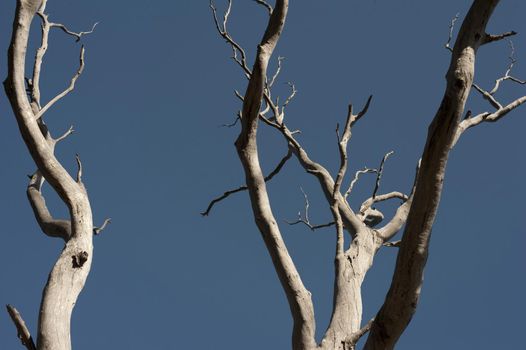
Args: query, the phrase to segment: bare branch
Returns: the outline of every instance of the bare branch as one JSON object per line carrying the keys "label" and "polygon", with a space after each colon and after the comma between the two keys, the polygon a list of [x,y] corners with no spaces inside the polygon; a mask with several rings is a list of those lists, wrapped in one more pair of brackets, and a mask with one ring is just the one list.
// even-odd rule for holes
{"label": "bare branch", "polygon": [[518,34],[518,33],[514,31],[510,31],[508,32],[507,32],[495,35],[485,34],[484,40],[483,44],[491,43],[492,42],[501,40],[514,35]]}
{"label": "bare branch", "polygon": [[293,319],[292,347],[296,349],[305,347],[310,348],[316,348],[314,309],[311,294],[305,286],[289,253],[271,208],[270,202],[259,160],[257,141],[257,133],[262,101],[264,94],[269,60],[273,53],[278,42],[285,24],[289,4],[289,0],[277,0],[275,6],[257,50],[257,54],[251,75],[244,95],[240,133],[235,142],[236,149],[244,170],[254,218],[271,258],[273,264],[287,298]]}
{"label": "bare branch", "polygon": [[366,210],[372,207],[374,203],[385,201],[392,199],[400,199],[404,202],[408,200],[409,198],[408,196],[402,193],[397,191],[392,192],[368,198],[367,200],[363,202],[360,208],[360,213],[365,213]]}
{"label": "bare branch", "polygon": [[272,15],[273,10],[272,6],[265,1],[263,0],[252,0],[259,4],[263,6],[268,10],[269,14],[269,16]]}
{"label": "bare branch", "polygon": [[309,209],[310,205],[307,194],[304,191],[300,186],[300,189],[303,194],[305,202],[304,215],[303,217],[301,213],[302,212],[298,212],[298,218],[297,220],[293,222],[285,221],[287,224],[291,225],[295,225],[301,223],[305,225],[312,231],[322,228],[329,227],[335,224],[335,222],[331,222],[324,224],[315,225],[311,224],[309,216]]}
{"label": "bare branch", "polygon": [[79,155],[77,154],[75,155],[77,164],[78,167],[76,180],[78,184],[82,183],[82,175],[83,169],[81,160]]}
{"label": "bare branch", "polygon": [[384,241],[383,246],[388,247],[400,247],[402,241],[400,240],[396,240],[398,241],[385,242]]}
{"label": "bare branch", "polygon": [[479,87],[477,84],[473,83],[472,85],[477,91],[481,93],[484,99],[488,100],[488,101],[494,108],[498,110],[502,108],[502,105],[497,101],[495,99],[490,92],[488,92]]}
{"label": "bare branch", "polygon": [[229,127],[234,127],[240,119],[241,117],[241,112],[239,111],[235,119],[232,123],[224,124],[221,125],[221,127],[226,127],[231,128]]}
{"label": "bare branch", "polygon": [[344,197],[345,198],[347,198],[349,196],[358,180],[361,175],[369,173],[377,173],[378,171],[377,169],[369,168],[365,167],[365,168],[356,172],[354,177],[349,186],[348,190],[345,192]]}
{"label": "bare branch", "polygon": [[[220,196],[212,200],[205,211],[200,214],[203,216],[208,216],[211,210],[215,204],[235,193],[247,190],[249,188],[245,185],[239,187],[235,189],[229,190],[225,192]],[[292,152],[289,150],[287,153],[280,161],[273,171],[264,178],[265,182],[270,181],[273,177],[279,173],[285,164],[292,156]]]}
{"label": "bare branch", "polygon": [[515,48],[513,42],[514,41],[509,40],[510,50],[510,54],[508,58],[509,58],[510,63],[503,77],[499,78],[495,80],[495,84],[493,88],[489,93],[489,94],[494,95],[498,90],[500,86],[500,85],[503,81],[510,80],[517,83],[522,85],[526,84],[526,81],[522,80],[521,80],[510,75],[512,70],[514,66],[517,61],[515,58]]}
{"label": "bare branch", "polygon": [[[417,181],[420,168],[421,161],[420,159],[417,163],[413,185],[409,197],[405,200],[401,198],[405,202],[398,207],[392,219],[385,225],[381,228],[377,230],[379,236],[386,242],[398,233],[406,223],[412,203],[414,195],[416,188]],[[379,198],[379,196],[375,198]]]}
{"label": "bare branch", "polygon": [[99,23],[100,22],[95,22],[97,23],[94,23],[91,29],[92,30],[87,31],[75,32],[69,30],[65,25],[58,23],[50,23],[51,28],[58,28],[60,29],[67,34],[72,36],[76,38],[75,42],[79,42],[84,35],[90,34],[94,32],[95,28]]}
{"label": "bare branch", "polygon": [[[276,71],[272,77],[272,78],[270,81],[267,85],[267,89],[270,89],[273,85],[275,82],[281,71],[282,66],[282,62],[285,58],[286,57],[278,56],[277,61],[277,67]],[[258,0],[253,0],[256,1]]]}
{"label": "bare branch", "polygon": [[70,85],[62,92],[56,96],[51,100],[35,115],[35,120],[41,118],[48,109],[61,99],[74,90],[76,81],[82,73],[84,69],[84,56],[85,50],[83,45],[80,51],[80,55],[79,59],[80,63],[79,67],[76,73],[71,80]]}
{"label": "bare branch", "polygon": [[[299,142],[295,139],[292,131],[290,131],[284,123],[280,124],[272,122],[266,118],[260,116],[261,120],[265,122],[267,125],[271,126],[277,130],[282,134],[289,144],[289,148],[292,150],[299,162],[306,172],[315,176],[318,180],[328,203],[331,205],[333,199],[334,189],[334,181],[329,171],[320,164],[312,160]],[[340,194],[339,203],[339,207],[345,227],[350,234],[354,237],[355,233],[363,227],[363,223],[352,210],[346,202],[344,198]]]}
{"label": "bare branch", "polygon": [[344,345],[349,346],[350,346],[352,350],[363,335],[364,336],[370,329],[374,321],[374,317],[366,323],[361,329],[354,333],[345,340],[344,341]]}
{"label": "bare branch", "polygon": [[526,95],[515,100],[507,105],[496,111],[492,113],[485,112],[477,115],[470,118],[465,119],[458,125],[453,143],[451,144],[451,148],[453,148],[459,140],[461,135],[468,129],[478,125],[484,122],[495,122],[499,120],[518,107],[526,102]]}
{"label": "bare branch", "polygon": [[373,200],[374,200],[375,197],[378,190],[380,186],[381,178],[383,174],[384,166],[387,159],[393,154],[394,154],[394,151],[389,151],[391,152],[386,153],[382,159],[379,169],[377,172],[377,176],[376,180],[375,185],[372,196]]}
{"label": "bare branch", "polygon": [[73,126],[70,126],[68,130],[63,134],[54,140],[57,143],[65,139],[74,132],[74,130]]}
{"label": "bare branch", "polygon": [[[87,192],[83,185],[77,183],[55,157],[53,153],[54,144],[50,139],[42,120],[36,118],[37,110],[28,98],[25,88],[25,67],[27,63],[27,50],[31,24],[39,7],[43,4],[43,0],[24,0],[17,3],[12,36],[8,54],[8,75],[4,83],[5,90],[8,97],[22,137],[40,173],[50,184],[68,208],[70,214],[71,236],[67,241],[51,271],[43,293],[40,309],[38,327],[39,342],[43,344],[52,344],[56,350],[71,349],[70,336],[71,313],[88,276],[92,260],[92,236],[93,226],[91,209]],[[82,268],[71,269],[71,256],[77,256],[81,253],[87,257]],[[31,192],[39,192],[35,189]]]}
{"label": "bare branch", "polygon": [[498,0],[474,0],[472,5],[463,22],[453,48],[450,64],[446,77],[447,84],[442,101],[428,129],[428,134],[417,179],[411,207],[406,223],[401,245],[399,250],[392,282],[384,303],[377,314],[363,350],[382,349],[393,349],[399,338],[411,320],[418,304],[423,281],[423,274],[427,260],[432,229],[438,208],[450,149],[455,137],[473,81],[477,51],[481,44],[479,33],[484,33],[490,17],[499,2]]}
{"label": "bare branch", "polygon": [[[219,22],[217,15],[217,10],[214,4],[214,0],[210,0],[209,6],[211,9],[216,27],[217,30],[221,37],[223,37],[227,43],[231,45],[233,52],[233,58],[236,63],[241,67],[248,79],[252,73],[250,69],[247,64],[246,54],[242,47],[233,39],[227,30],[228,17],[231,11],[232,1],[228,0],[228,6],[226,11],[224,15],[222,25]],[[238,58],[238,51],[242,58]]]}
{"label": "bare branch", "polygon": [[[373,95],[370,95],[367,100],[365,105],[360,112],[356,115],[354,119],[352,120],[351,125],[352,126],[366,114],[370,105]],[[352,107],[350,106],[349,106],[350,110],[349,109],[349,113],[353,112],[351,111]]]}
{"label": "bare branch", "polygon": [[281,114],[285,113],[284,112],[285,107],[288,105],[295,96],[297,92],[296,88],[294,83],[290,82],[287,82],[287,83],[291,89],[291,93],[290,94],[285,101],[282,106],[282,110]]}
{"label": "bare branch", "polygon": [[106,227],[110,222],[111,224],[111,218],[106,218],[103,223],[100,227],[94,227],[93,230],[94,235],[97,235],[101,233]]}
{"label": "bare branch", "polygon": [[37,350],[29,331],[25,323],[20,314],[15,307],[10,305],[6,305],[7,310],[11,318],[17,329],[17,335],[21,342],[26,348],[28,350]]}
{"label": "bare branch", "polygon": [[70,220],[57,219],[53,218],[46,205],[46,202],[41,190],[44,179],[38,170],[33,175],[29,177],[30,179],[26,192],[29,201],[32,208],[36,220],[44,234],[51,237],[57,237],[61,238],[66,242],[70,240],[72,232]]}
{"label": "bare branch", "polygon": [[454,27],[455,23],[459,18],[459,13],[457,13],[453,19],[451,21],[449,27],[449,34],[448,39],[445,45],[444,44],[445,48],[452,52],[453,52],[453,50],[450,46],[451,40],[452,42]]}

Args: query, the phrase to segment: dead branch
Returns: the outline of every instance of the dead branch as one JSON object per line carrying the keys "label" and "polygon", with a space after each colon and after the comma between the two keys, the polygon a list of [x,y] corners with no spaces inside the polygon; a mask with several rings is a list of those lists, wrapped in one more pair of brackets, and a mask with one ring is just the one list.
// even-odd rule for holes
{"label": "dead branch", "polygon": [[381,178],[383,174],[384,166],[387,159],[393,154],[394,154],[394,151],[389,151],[391,152],[386,153],[382,159],[380,166],[377,172],[377,176],[376,180],[375,185],[372,196],[373,199],[373,201],[376,196],[376,194],[380,186]]}
{"label": "dead branch", "polygon": [[494,108],[498,110],[502,108],[502,105],[497,101],[495,99],[491,93],[486,91],[477,85],[478,84],[473,83],[472,85],[477,91],[481,93],[482,97],[488,101]]}
{"label": "dead branch", "polygon": [[79,59],[80,64],[78,69],[76,73],[72,78],[69,85],[66,89],[56,96],[51,100],[35,115],[35,119],[41,118],[48,109],[61,99],[67,95],[72,91],[73,91],[75,87],[75,83],[82,73],[85,65],[84,60],[84,55],[85,51],[84,46],[81,46],[80,54]]}
{"label": "dead branch", "polygon": [[[233,52],[233,58],[236,63],[242,68],[248,79],[252,73],[250,69],[247,64],[247,59],[246,54],[244,50],[232,37],[227,30],[228,18],[230,14],[232,5],[232,1],[228,0],[228,5],[223,18],[222,25],[221,25],[217,16],[217,8],[216,8],[213,0],[210,0],[209,5],[212,12],[215,25],[217,30],[220,35],[227,43],[231,45]],[[241,56],[241,58],[238,57],[238,52]]]}
{"label": "dead branch", "polygon": [[269,16],[272,15],[273,10],[272,6],[265,1],[263,0],[252,0],[259,4],[263,6],[268,10],[269,14]]}
{"label": "dead branch", "polygon": [[445,48],[452,52],[453,52],[453,50],[450,46],[453,36],[454,26],[456,22],[459,18],[459,13],[457,13],[453,18],[450,23],[449,28],[449,34],[448,39],[445,45],[444,44]]}
{"label": "dead branch", "polygon": [[363,336],[369,331],[374,321],[374,317],[366,323],[360,330],[354,333],[345,340],[344,339],[344,344],[352,349],[354,349],[354,348],[356,344],[360,339]]}
{"label": "dead branch", "polygon": [[344,198],[347,199],[347,198],[351,193],[360,176],[364,174],[371,173],[376,173],[379,171],[378,170],[373,168],[369,168],[365,167],[364,169],[360,170],[357,171],[347,190],[344,195]]}
{"label": "dead branch", "polygon": [[485,34],[483,44],[491,43],[492,42],[501,40],[509,37],[518,34],[518,33],[514,31],[510,31],[508,32],[507,32],[495,35],[487,34]]}
{"label": "dead branch", "polygon": [[522,85],[526,84],[526,81],[517,78],[512,76],[511,72],[514,66],[517,61],[515,57],[515,48],[513,42],[514,41],[509,40],[510,50],[510,54],[508,58],[510,62],[503,76],[497,79],[496,78],[495,84],[493,88],[489,93],[489,94],[493,95],[497,92],[499,88],[501,83],[504,81],[509,80]]}
{"label": "dead branch", "polygon": [[292,222],[286,221],[285,222],[290,225],[295,225],[301,223],[308,227],[311,231],[314,231],[321,228],[329,227],[335,224],[335,222],[331,222],[324,224],[313,225],[310,221],[309,214],[309,209],[310,205],[309,200],[307,195],[301,187],[300,188],[300,189],[303,194],[305,202],[304,215],[303,217],[301,213],[302,212],[298,212],[298,218],[297,220]]}
{"label": "dead branch", "polygon": [[20,314],[16,308],[10,305],[6,305],[7,310],[11,318],[17,329],[17,335],[21,342],[26,348],[28,350],[37,350],[33,340],[27,327],[25,323]]}
{"label": "dead branch", "polygon": [[88,31],[74,32],[68,29],[65,25],[58,23],[50,23],[51,28],[58,28],[62,30],[63,32],[76,38],[75,42],[79,42],[84,35],[90,34],[94,32],[95,28],[99,23],[100,22],[95,22],[92,27],[91,30]]}
{"label": "dead branch", "polygon": [[[203,216],[208,216],[211,210],[215,204],[235,193],[247,190],[249,188],[245,185],[239,187],[235,189],[229,190],[225,192],[220,196],[212,200],[205,211],[200,213]],[[279,173],[285,164],[292,156],[292,152],[289,150],[286,155],[282,158],[278,164],[271,173],[270,173],[264,178],[266,182],[270,181],[273,177]]]}
{"label": "dead branch", "polygon": [[103,223],[100,227],[94,227],[93,230],[94,235],[97,235],[101,233],[106,227],[110,222],[111,224],[111,218],[106,218]]}

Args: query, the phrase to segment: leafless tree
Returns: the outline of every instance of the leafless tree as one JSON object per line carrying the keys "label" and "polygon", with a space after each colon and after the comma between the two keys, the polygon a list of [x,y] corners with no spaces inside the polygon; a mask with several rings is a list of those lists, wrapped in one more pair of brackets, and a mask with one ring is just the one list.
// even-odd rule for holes
{"label": "leafless tree", "polygon": [[[50,22],[45,11],[47,0],[18,0],[17,4],[8,56],[8,76],[4,83],[6,93],[9,99],[24,141],[38,169],[30,177],[27,189],[27,196],[39,226],[47,236],[63,238],[65,245],[50,274],[44,290],[40,308],[36,346],[19,312],[12,306],[8,305],[7,309],[18,331],[18,335],[22,343],[27,349],[50,350],[71,350],[70,329],[70,322],[72,311],[90,270],[93,250],[92,237],[103,229],[108,220],[99,228],[93,228],[92,213],[87,192],[82,180],[82,162],[77,154],[78,169],[74,179],[53,154],[57,143],[63,140],[73,132],[72,126],[62,136],[53,137],[44,120],[44,114],[58,101],[74,90],[76,81],[84,70],[84,46],[80,48],[79,66],[70,83],[62,92],[45,104],[41,103],[40,81],[42,64],[48,45],[50,30],[56,27],[79,41],[83,35],[91,33],[93,28],[87,32],[73,32],[62,24]],[[49,183],[69,209],[70,218],[66,220],[55,219],[48,210],[42,191],[44,180]],[[27,76],[25,70],[27,49],[31,24],[36,15],[41,20],[41,41],[35,56],[31,79]]]}
{"label": "leafless tree", "polygon": [[[524,84],[523,80],[512,77],[513,59],[505,75],[497,80],[493,89],[487,91],[474,84],[474,68],[477,51],[481,46],[517,34],[512,32],[496,35],[486,34],[486,26],[499,0],[475,0],[464,19],[453,45],[453,26],[458,17],[453,20],[446,48],[451,51],[451,61],[446,77],[447,83],[441,104],[428,130],[427,140],[417,167],[413,188],[408,195],[401,192],[377,194],[386,154],[379,169],[365,169],[356,173],[347,190],[342,187],[348,164],[347,145],[357,122],[365,116],[372,101],[371,96],[357,114],[350,104],[344,126],[336,129],[340,161],[340,166],[336,176],[310,157],[291,129],[285,123],[285,108],[297,91],[291,83],[291,95],[281,104],[272,95],[272,88],[281,70],[280,57],[276,73],[269,75],[267,71],[270,60],[285,25],[289,4],[289,0],[276,0],[274,6],[263,0],[254,0],[268,10],[269,20],[262,39],[258,46],[254,65],[249,67],[246,53],[227,28],[232,2],[228,0],[227,8],[221,19],[212,0],[210,5],[217,31],[233,50],[233,58],[248,80],[248,85],[244,94],[236,93],[243,105],[238,117],[242,128],[235,144],[246,178],[246,186],[225,193],[211,202],[204,215],[208,215],[214,204],[236,192],[248,190],[256,224],[262,236],[288,301],[293,319],[292,348],[296,350],[313,349],[354,349],[359,339],[368,333],[364,349],[393,349],[415,312],[418,304],[429,247],[431,232],[439,204],[449,153],[463,133],[468,129],[485,122],[495,122],[526,101],[526,95],[506,104],[498,102],[495,95],[501,83],[508,81]],[[334,292],[332,316],[321,342],[317,343],[315,336],[316,322],[311,294],[305,286],[284,242],[279,226],[272,211],[266,184],[283,166],[292,152],[305,171],[317,179],[333,215],[333,222],[319,226],[311,224],[308,214],[309,201],[306,196],[305,214],[289,224],[303,223],[311,229],[335,225],[336,229]],[[398,254],[394,274],[384,302],[374,318],[363,324],[361,286],[378,250],[385,246],[398,247]],[[269,176],[264,177],[259,161],[257,134],[260,121],[277,131],[287,141],[289,153]],[[352,209],[347,199],[360,174],[377,173],[377,182],[372,196],[364,201],[358,210]],[[463,111],[472,87],[489,102],[492,110],[475,115]],[[395,198],[403,200],[393,217],[380,227],[376,227],[384,220],[383,214],[373,207],[375,203]],[[399,232],[403,232],[401,241],[390,241]],[[345,231],[350,235],[347,241]]]}

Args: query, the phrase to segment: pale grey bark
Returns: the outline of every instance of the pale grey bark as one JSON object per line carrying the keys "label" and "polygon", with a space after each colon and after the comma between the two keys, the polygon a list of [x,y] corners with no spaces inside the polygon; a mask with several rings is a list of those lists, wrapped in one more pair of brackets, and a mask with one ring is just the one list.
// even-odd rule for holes
{"label": "pale grey bark", "polygon": [[[45,111],[61,98],[73,90],[75,82],[82,72],[84,48],[81,49],[79,72],[75,74],[69,87],[42,108],[40,102],[40,92],[39,83],[42,60],[47,49],[49,28],[60,25],[49,23],[44,12],[46,0],[18,0],[14,20],[12,37],[8,55],[8,76],[4,83],[6,93],[9,99],[24,141],[38,169],[36,173],[31,177],[27,192],[28,197],[38,223],[45,234],[62,238],[66,243],[51,272],[44,290],[39,314],[38,333],[36,348],[40,350],[71,350],[70,329],[70,321],[73,308],[84,285],[91,267],[93,247],[92,242],[93,233],[92,214],[87,192],[82,181],[82,165],[77,157],[79,169],[75,180],[54,156],[54,145],[72,132],[71,127],[63,136],[53,139],[42,119]],[[43,22],[42,42],[35,58],[32,79],[26,80],[25,67],[29,32],[32,21],[37,11]],[[60,220],[54,219],[45,204],[41,189],[44,179],[48,181],[69,209],[70,220]],[[26,81],[30,97],[26,92]]]}
{"label": "pale grey bark", "polygon": [[294,349],[315,348],[314,333],[315,335],[314,312],[310,292],[306,289],[288,252],[271,209],[264,177],[259,163],[256,136],[257,132],[259,116],[267,74],[268,63],[277,43],[285,22],[288,9],[288,0],[278,0],[269,18],[268,26],[258,47],[257,55],[244,98],[241,122],[241,131],[235,143],[242,164],[245,170],[246,182],[251,200],[255,221],[262,235],[275,267],[278,276],[285,291],[294,320],[292,343]]}
{"label": "pale grey bark", "polygon": [[[265,242],[288,299],[294,323],[292,341],[293,349],[309,349],[344,350],[355,349],[357,341],[369,331],[365,349],[393,349],[415,312],[420,294],[431,232],[439,203],[449,153],[464,131],[483,122],[495,122],[526,101],[526,96],[502,105],[494,95],[501,83],[508,80],[521,84],[525,82],[510,75],[514,60],[502,78],[497,79],[492,91],[485,91],[473,83],[476,52],[479,46],[517,34],[512,32],[495,35],[486,34],[485,28],[499,0],[474,0],[452,48],[453,26],[458,17],[451,22],[449,39],[445,47],[453,53],[447,76],[447,86],[442,102],[429,128],[427,141],[417,167],[413,186],[410,195],[395,191],[378,195],[384,162],[391,153],[387,153],[378,169],[364,169],[356,173],[347,190],[342,195],[341,190],[347,167],[347,147],[354,124],[365,115],[371,102],[371,96],[361,111],[354,116],[351,104],[341,138],[337,130],[340,160],[340,167],[335,179],[324,166],[313,160],[285,123],[285,108],[295,94],[295,86],[291,84],[292,92],[282,105],[271,98],[272,86],[281,70],[280,57],[277,70],[268,80],[267,66],[286,19],[287,1],[277,0],[275,10],[265,2],[256,1],[269,10],[270,19],[253,68],[246,66],[246,53],[227,30],[227,23],[231,8],[231,0],[221,25],[218,19],[215,7],[211,4],[217,29],[234,51],[234,59],[250,82],[244,96],[235,92],[244,104],[240,115],[241,129],[236,145],[245,173],[255,220]],[[314,340],[315,320],[310,293],[303,284],[282,240],[280,230],[274,218],[259,162],[256,136],[259,120],[278,131],[285,139],[289,148],[307,173],[312,174],[318,181],[333,215],[336,232],[335,267],[333,308],[330,322],[320,343]],[[374,318],[362,326],[362,303],[361,286],[378,250],[384,246],[399,248],[398,256],[392,282],[384,304]],[[372,196],[364,201],[358,210],[354,211],[347,200],[359,176],[365,173],[377,173],[377,180]],[[466,101],[472,86],[484,96],[496,110],[462,118]],[[385,220],[383,213],[373,207],[375,203],[395,198],[402,201],[393,217],[381,227],[374,228]],[[327,227],[332,224],[312,225],[308,216],[308,198],[304,193],[306,202],[305,216],[290,224],[303,223],[311,229]],[[389,241],[406,226],[401,241]],[[346,248],[345,238],[351,240]],[[345,237],[344,230],[350,234]]]}

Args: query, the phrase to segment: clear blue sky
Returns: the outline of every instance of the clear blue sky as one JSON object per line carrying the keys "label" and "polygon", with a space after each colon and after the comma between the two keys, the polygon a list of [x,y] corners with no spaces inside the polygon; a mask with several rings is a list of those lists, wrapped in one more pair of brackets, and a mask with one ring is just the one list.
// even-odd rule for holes
{"label": "clear blue sky", "polygon": [[[252,218],[246,193],[238,194],[218,205],[207,219],[199,215],[212,197],[243,182],[243,174],[233,146],[238,130],[218,127],[233,120],[240,106],[232,90],[244,90],[246,82],[230,58],[231,51],[215,32],[207,1],[80,1],[48,0],[50,20],[67,24],[72,30],[86,30],[99,20],[95,33],[85,38],[87,66],[74,92],[46,114],[49,127],[57,135],[73,124],[77,132],[57,148],[58,157],[73,171],[75,152],[80,154],[97,224],[110,215],[113,224],[95,240],[95,254],[91,274],[75,308],[72,323],[74,349],[247,349],[290,349],[291,320],[286,300]],[[387,164],[381,189],[408,191],[429,123],[442,97],[449,54],[444,48],[450,19],[458,12],[463,17],[472,1],[418,1],[414,0],[326,1],[291,1],[287,24],[276,53],[286,58],[278,88],[282,95],[287,93],[285,81],[294,81],[299,92],[287,112],[288,127],[302,129],[301,139],[313,158],[335,170],[338,160],[334,134],[335,123],[344,121],[349,100],[361,107],[369,94],[375,95],[369,113],[354,129],[349,151],[351,172],[366,165],[375,167],[386,151],[397,151]],[[496,124],[482,125],[467,132],[451,155],[441,206],[435,225],[423,292],[418,312],[399,343],[399,349],[525,349],[523,331],[526,308],[524,202],[524,162],[526,111],[524,106]],[[35,336],[41,292],[49,271],[61,249],[62,241],[45,237],[37,227],[25,195],[27,176],[34,170],[3,92],[0,96],[0,237],[0,303],[16,305]],[[319,336],[327,325],[331,310],[334,231],[329,229],[313,233],[303,227],[282,225],[282,232],[306,284],[314,296]],[[332,217],[314,179],[305,174],[293,160],[269,186],[276,218],[293,220],[304,205],[300,185],[310,195],[312,220],[321,223]],[[53,31],[42,77],[45,100],[65,88],[77,67],[79,45],[59,31]],[[266,12],[250,0],[234,1],[230,30],[249,52],[250,63],[265,24]],[[382,302],[391,279],[396,249],[381,249],[364,285],[364,318],[371,318]],[[487,88],[505,71],[509,50],[506,41],[481,48],[478,55],[476,83]],[[526,35],[526,2],[519,0],[502,1],[488,26],[494,33],[515,30]],[[261,128],[260,141],[263,167],[270,170],[286,151],[284,141],[271,130]],[[0,76],[6,77],[6,56],[15,1],[0,1]],[[7,313],[0,311],[0,349],[22,349]],[[517,60],[515,75],[526,79],[526,38],[521,34],[514,38]],[[503,103],[526,93],[526,87],[507,84],[499,96]],[[369,178],[358,184],[354,206],[371,193],[374,182]],[[58,217],[67,212],[47,187],[47,201]],[[468,107],[477,113],[488,109],[489,105],[473,94]]]}

